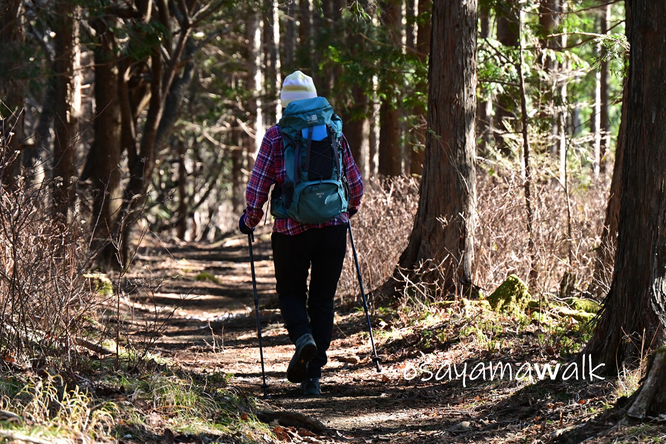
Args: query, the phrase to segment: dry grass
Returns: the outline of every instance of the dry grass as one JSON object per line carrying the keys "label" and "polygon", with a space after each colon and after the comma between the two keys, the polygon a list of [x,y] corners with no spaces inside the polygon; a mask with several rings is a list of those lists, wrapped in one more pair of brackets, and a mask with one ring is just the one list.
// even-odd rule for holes
{"label": "dry grass", "polygon": [[83,235],[75,223],[61,224],[54,222],[49,210],[45,186],[40,188],[20,188],[10,191],[0,188],[0,303],[0,362],[30,367],[35,359],[41,361],[48,356],[66,358],[62,362],[70,363],[73,340],[86,326],[85,318],[95,303],[95,293],[84,276],[89,257],[85,242],[81,242]]}
{"label": "dry grass", "polygon": [[[366,293],[382,285],[392,274],[402,252],[407,245],[418,203],[418,183],[414,178],[397,177],[385,180],[371,179],[365,185],[365,192],[361,211],[351,221],[360,266],[362,271],[364,288]],[[339,292],[344,298],[349,295],[355,295],[360,299],[360,292],[351,248],[349,248],[342,275],[338,287]]]}
{"label": "dry grass", "polygon": [[[584,291],[592,279],[596,254],[606,206],[608,180],[601,181],[594,187],[586,187],[581,183],[570,185],[569,197],[559,183],[545,179],[534,185],[534,234],[538,276],[536,289],[531,289],[533,296],[555,297],[559,295],[561,282],[566,273],[578,292]],[[479,222],[475,237],[474,283],[489,294],[513,273],[527,282],[531,264],[526,219],[524,190],[520,173],[511,171],[490,174],[480,167],[477,173],[477,207]],[[418,182],[412,178],[399,177],[382,181],[373,179],[367,184],[362,209],[352,222],[366,293],[378,288],[391,276],[410,235],[418,203]],[[338,291],[345,296],[359,294],[353,260],[349,252]]]}
{"label": "dry grass", "polygon": [[[568,198],[562,186],[558,183],[545,179],[533,187],[534,229],[534,238],[538,277],[537,288],[530,289],[534,295],[559,295],[560,284],[566,273],[574,278],[576,287],[580,292],[587,288],[593,273],[597,247],[605,213],[608,186],[601,184],[591,189],[578,185]],[[521,176],[516,173],[495,174],[491,175],[480,169],[477,178],[479,225],[475,240],[475,263],[474,282],[488,292],[492,292],[510,274],[514,274],[527,282],[531,266],[531,252],[529,251],[524,192]]]}

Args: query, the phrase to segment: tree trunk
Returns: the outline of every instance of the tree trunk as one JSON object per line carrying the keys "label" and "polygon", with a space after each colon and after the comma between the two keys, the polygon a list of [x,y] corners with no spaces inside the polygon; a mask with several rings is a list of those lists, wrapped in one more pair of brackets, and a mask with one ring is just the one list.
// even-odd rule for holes
{"label": "tree trunk", "polygon": [[[515,127],[516,103],[519,102],[512,97],[512,88],[507,86],[504,93],[498,95],[496,99],[495,110],[496,138],[496,145],[500,152],[507,156],[511,154],[510,148],[504,139],[504,135],[507,131],[511,131]],[[496,5],[497,21],[497,39],[502,45],[512,47],[518,47],[520,38],[519,27],[518,6],[516,0],[510,0]]]}
{"label": "tree trunk", "polygon": [[250,8],[246,22],[246,38],[248,42],[248,46],[246,54],[249,65],[246,82],[248,91],[253,92],[253,97],[248,100],[248,115],[255,120],[248,125],[255,129],[253,138],[249,133],[246,140],[249,168],[251,169],[254,164],[254,157],[259,150],[263,136],[264,131],[263,116],[260,96],[262,87],[261,60],[261,22],[258,13]]}
{"label": "tree trunk", "polygon": [[16,188],[21,164],[18,158],[24,147],[24,85],[22,65],[24,61],[21,47],[24,37],[23,14],[23,2],[19,0],[8,0],[2,4],[3,11],[0,15],[0,44],[3,49],[3,70],[7,73],[20,73],[16,75],[8,76],[3,75],[3,80],[0,84],[0,135],[0,188],[12,189]]}
{"label": "tree trunk", "polygon": [[399,123],[400,111],[393,106],[388,99],[382,99],[379,114],[380,125],[379,140],[379,174],[386,177],[397,176],[401,174],[402,170],[402,157],[400,147],[400,137],[401,133]]}
{"label": "tree trunk", "polygon": [[121,118],[118,97],[118,70],[116,60],[116,42],[112,31],[114,24],[112,16],[93,22],[97,33],[98,41],[94,51],[95,72],[95,115],[93,123],[95,138],[90,150],[82,179],[91,178],[93,199],[92,212],[92,224],[94,231],[93,251],[99,251],[98,264],[103,268],[117,267],[118,264],[112,249],[108,249],[115,226],[115,222],[120,204],[120,170],[119,166],[121,154]]}
{"label": "tree trunk", "polygon": [[281,114],[281,104],[279,100],[279,94],[281,86],[280,59],[279,49],[280,39],[279,20],[277,2],[274,0],[265,0],[264,30],[265,40],[264,46],[265,60],[265,72],[264,76],[265,80],[266,111],[264,116],[265,122],[270,125],[277,120],[278,114]]}
{"label": "tree trunk", "polygon": [[79,120],[81,103],[80,49],[78,44],[79,26],[78,8],[74,2],[66,0],[57,1],[58,15],[57,32],[55,38],[55,57],[54,64],[56,79],[56,89],[54,131],[54,165],[53,172],[54,178],[60,178],[54,181],[53,200],[53,212],[62,223],[67,223],[69,213],[73,210],[75,193],[75,184],[73,180],[76,176],[76,141],[79,135]]}
{"label": "tree trunk", "polygon": [[474,125],[476,102],[476,52],[477,0],[462,0],[458,2],[433,2],[432,29],[432,42],[429,77],[428,128],[424,169],[420,190],[419,205],[409,243],[399,260],[399,267],[417,272],[424,261],[435,267],[420,275],[427,282],[437,282],[444,291],[469,291],[472,286],[473,238],[476,215],[475,138]]}
{"label": "tree trunk", "polygon": [[[394,71],[387,71],[382,77],[381,89],[384,94],[381,100],[379,115],[380,122],[379,147],[379,174],[387,177],[400,175],[402,171],[402,157],[400,140],[401,136],[400,125],[400,111],[397,106],[397,98],[389,91],[394,91],[402,80],[400,76]],[[396,0],[382,1],[382,12],[381,17],[383,24],[391,33],[394,45],[399,48],[401,44],[401,12],[400,7],[401,3]]]}
{"label": "tree trunk", "polygon": [[[479,87],[481,95],[477,108],[476,123],[476,133],[479,138],[479,155],[484,157],[488,154],[491,142],[493,116],[492,115],[492,102],[489,97],[487,85],[480,83]],[[489,3],[481,3],[479,7],[480,37],[484,39],[490,38],[490,15],[491,9]]]}
{"label": "tree trunk", "polygon": [[[432,0],[420,0],[418,6],[418,20],[417,37],[415,49],[416,53],[419,58],[421,63],[427,63],[428,55],[430,52],[430,43],[432,27],[432,22],[429,16],[432,12]],[[423,107],[419,106],[414,111],[418,126],[415,129],[415,136],[416,146],[411,150],[410,167],[410,173],[413,175],[421,175],[423,172],[423,166],[425,158],[425,150],[427,119],[427,110]],[[417,83],[416,87],[417,91],[426,95],[428,86],[426,81],[422,81]]]}
{"label": "tree trunk", "polygon": [[650,416],[657,417],[666,412],[666,391],[662,390],[663,385],[666,380],[666,347],[661,346],[655,353],[652,358],[652,362],[649,368],[647,376],[641,387],[633,396],[633,402],[626,411],[627,416],[637,419],[643,420]]}
{"label": "tree trunk", "polygon": [[546,52],[546,56],[543,62],[543,69],[547,75],[547,80],[541,89],[543,97],[540,113],[543,119],[549,122],[549,129],[550,136],[544,149],[550,150],[556,156],[559,152],[559,142],[562,130],[561,117],[562,112],[556,104],[558,93],[558,63],[556,57],[552,52],[561,50],[562,37],[550,37],[550,35],[556,32],[561,20],[562,9],[561,0],[541,0],[539,11],[539,23],[541,32],[540,43],[542,50]]}
{"label": "tree trunk", "polygon": [[666,321],[666,233],[664,229],[664,215],[666,211],[666,142],[661,131],[666,124],[666,86],[663,81],[663,60],[666,56],[666,3],[643,0],[630,0],[626,2],[628,40],[631,46],[628,82],[626,141],[622,173],[622,189],[618,233],[618,243],[613,280],[594,334],[583,353],[592,355],[597,363],[605,363],[607,372],[614,372],[625,364],[634,364],[643,351],[650,351],[664,345]]}
{"label": "tree trunk", "polygon": [[369,171],[368,165],[369,149],[369,121],[367,117],[358,117],[366,115],[369,108],[369,104],[368,97],[360,87],[354,86],[352,93],[352,106],[348,113],[344,123],[344,133],[347,139],[352,152],[353,157],[362,174],[363,178],[367,178]]}
{"label": "tree trunk", "polygon": [[282,67],[284,71],[290,73],[294,71],[295,61],[295,53],[294,49],[296,45],[296,2],[293,0],[286,2],[285,7],[284,31],[283,32],[284,38],[281,45],[282,51]]}
{"label": "tree trunk", "polygon": [[312,60],[311,56],[312,52],[312,7],[311,0],[299,0],[299,6],[298,17],[299,27],[298,29],[299,41],[297,53],[297,62],[298,66],[312,66],[307,64]]}

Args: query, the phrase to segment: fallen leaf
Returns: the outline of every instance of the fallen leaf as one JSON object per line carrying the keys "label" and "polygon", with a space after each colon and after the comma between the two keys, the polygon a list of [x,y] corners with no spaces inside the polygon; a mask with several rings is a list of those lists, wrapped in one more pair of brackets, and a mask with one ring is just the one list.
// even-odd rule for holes
{"label": "fallen leaf", "polygon": [[275,435],[279,440],[284,441],[291,442],[291,438],[284,427],[277,425],[272,430]]}

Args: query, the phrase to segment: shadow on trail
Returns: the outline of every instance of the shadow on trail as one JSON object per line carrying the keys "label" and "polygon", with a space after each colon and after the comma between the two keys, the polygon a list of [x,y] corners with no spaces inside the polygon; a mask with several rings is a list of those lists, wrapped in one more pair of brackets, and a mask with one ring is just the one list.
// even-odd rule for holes
{"label": "shadow on trail", "polygon": [[[301,398],[299,385],[286,382],[285,371],[293,350],[277,308],[269,239],[263,234],[253,246],[260,303],[262,338],[269,398],[264,404],[271,409],[295,412],[317,419],[327,427],[323,442],[395,442],[399,443],[444,442],[522,442],[526,435],[519,433],[528,425],[538,425],[529,442],[572,442],[582,436],[557,426],[570,415],[592,418],[591,409],[603,409],[602,403],[609,386],[589,383],[567,384],[546,381],[524,386],[515,381],[464,383],[458,379],[426,382],[408,381],[404,376],[404,364],[409,357],[403,353],[411,343],[378,344],[378,353],[384,359],[382,373],[376,372],[371,360],[367,327],[361,302],[346,303],[335,308],[339,315],[322,380],[323,397]],[[160,337],[155,342],[156,347],[196,372],[221,372],[235,375],[231,384],[262,399],[262,380],[247,239],[237,237],[216,245],[183,245],[167,248],[151,247],[140,250],[140,263],[147,269],[146,274],[163,280],[157,295],[134,294],[132,298],[145,304],[144,317],[152,316],[154,307],[172,315],[164,318]],[[220,282],[197,281],[193,278],[202,271],[213,274]],[[380,332],[381,317],[371,316],[373,331]],[[479,360],[465,360],[471,370]],[[339,360],[356,356],[356,362]]]}

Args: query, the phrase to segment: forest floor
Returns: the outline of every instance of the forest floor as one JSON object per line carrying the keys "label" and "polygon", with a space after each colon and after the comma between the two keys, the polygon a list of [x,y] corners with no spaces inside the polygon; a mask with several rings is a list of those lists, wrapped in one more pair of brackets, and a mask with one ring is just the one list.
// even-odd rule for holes
{"label": "forest floor", "polygon": [[[472,326],[486,318],[475,306],[461,301],[453,302],[437,316],[420,316],[410,327],[399,321],[394,308],[375,308],[372,318],[377,348],[383,362],[381,373],[373,365],[364,314],[358,303],[338,307],[334,335],[322,381],[322,397],[305,398],[300,395],[299,385],[286,382],[285,371],[294,349],[282,325],[276,303],[269,233],[265,227],[258,231],[253,247],[262,324],[263,348],[268,397],[263,396],[261,371],[247,237],[231,236],[215,244],[164,244],[153,240],[140,250],[128,282],[156,282],[151,292],[139,291],[131,295],[135,329],[151,324],[155,332],[150,352],[196,374],[229,374],[229,385],[257,399],[252,411],[273,433],[262,439],[286,442],[405,443],[441,442],[445,443],[646,442],[665,442],[666,428],[660,424],[618,425],[618,380],[586,378],[589,368],[566,380],[539,379],[524,368],[521,376],[491,379],[480,369],[489,364],[501,362],[512,365],[515,373],[522,363],[564,362],[557,352],[544,345],[538,330],[511,333],[510,327],[495,335],[499,345],[477,349],[466,337],[479,334]],[[209,442],[176,435],[162,442]]]}

